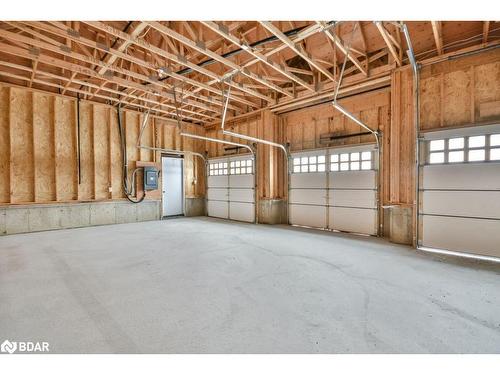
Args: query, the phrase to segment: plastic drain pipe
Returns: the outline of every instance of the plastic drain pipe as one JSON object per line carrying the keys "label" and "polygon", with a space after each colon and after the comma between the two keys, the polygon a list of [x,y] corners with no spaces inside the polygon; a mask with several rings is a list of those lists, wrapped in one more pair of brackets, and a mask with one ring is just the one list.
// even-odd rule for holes
{"label": "plastic drain pipe", "polygon": [[[282,150],[285,156],[286,161],[287,177],[287,190],[288,194],[287,198],[289,201],[290,187],[290,180],[289,176],[290,170],[290,160],[291,156],[288,149],[285,145],[278,143],[254,137],[225,130],[225,122],[230,95],[231,86],[229,86],[226,101],[224,106],[221,124],[221,129],[223,134],[231,136],[253,142],[268,145],[272,147],[276,147]],[[288,216],[288,204],[287,206],[287,218]],[[224,98],[224,92],[222,89],[222,94]],[[286,222],[289,222],[288,218]]]}
{"label": "plastic drain pipe", "polygon": [[[257,204],[256,200],[257,190],[256,182],[257,168],[257,159],[255,150],[251,146],[244,144],[239,143],[230,141],[193,134],[181,132],[180,135],[186,137],[191,138],[213,142],[218,143],[231,145],[248,149],[251,153],[254,165],[254,195],[255,215],[254,223],[256,224],[258,223],[257,212]],[[205,173],[208,177],[207,169],[205,169]],[[207,183],[205,188],[208,188]],[[208,165],[208,161],[206,164]]]}

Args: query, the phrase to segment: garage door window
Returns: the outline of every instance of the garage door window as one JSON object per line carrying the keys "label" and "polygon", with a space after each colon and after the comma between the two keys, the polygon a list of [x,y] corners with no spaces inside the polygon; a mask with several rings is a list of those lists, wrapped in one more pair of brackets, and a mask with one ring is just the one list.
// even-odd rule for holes
{"label": "garage door window", "polygon": [[326,172],[326,159],[325,155],[316,155],[314,156],[302,156],[293,158],[293,173],[301,173],[322,172]]}
{"label": "garage door window", "polygon": [[217,163],[210,163],[209,168],[209,175],[212,176],[217,176],[228,175],[228,163],[226,162],[219,162]]}
{"label": "garage door window", "polygon": [[253,163],[252,159],[248,159],[246,160],[241,160],[231,161],[230,164],[230,174],[233,175],[248,174],[252,174],[253,172]]}
{"label": "garage door window", "polygon": [[372,161],[372,151],[365,151],[363,152],[358,152],[344,153],[334,154],[330,155],[330,171],[334,172],[341,171],[348,171],[369,170],[373,168]]}
{"label": "garage door window", "polygon": [[446,139],[434,140],[429,141],[428,150],[428,164],[436,164],[474,162],[479,162],[500,160],[500,134],[493,134],[491,135],[481,135],[465,137],[458,137]]}

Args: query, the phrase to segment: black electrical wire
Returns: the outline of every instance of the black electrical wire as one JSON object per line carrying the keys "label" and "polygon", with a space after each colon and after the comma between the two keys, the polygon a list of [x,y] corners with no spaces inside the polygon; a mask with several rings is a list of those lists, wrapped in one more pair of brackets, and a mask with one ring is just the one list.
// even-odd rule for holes
{"label": "black electrical wire", "polygon": [[141,199],[135,200],[130,197],[133,191],[129,190],[128,181],[128,167],[127,160],[126,141],[124,132],[122,127],[121,120],[121,104],[119,104],[117,111],[118,123],[122,156],[122,164],[123,178],[122,183],[126,198],[131,202],[135,204],[141,202],[145,199],[146,195],[145,189]]}

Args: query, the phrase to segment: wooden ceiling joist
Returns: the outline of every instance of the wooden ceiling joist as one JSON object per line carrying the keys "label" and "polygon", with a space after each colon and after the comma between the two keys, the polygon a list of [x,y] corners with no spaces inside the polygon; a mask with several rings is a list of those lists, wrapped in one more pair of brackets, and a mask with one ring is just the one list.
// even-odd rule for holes
{"label": "wooden ceiling joist", "polygon": [[[349,51],[348,53],[347,48],[338,36],[334,35],[326,26],[327,26],[325,22],[318,22],[323,29],[324,34],[331,40],[344,55],[347,55],[347,57],[363,74],[368,75],[367,71],[361,64],[358,60],[352,53],[352,46],[349,46]],[[352,45],[352,40],[351,43]]]}
{"label": "wooden ceiling joist", "polygon": [[[206,48],[203,41],[194,41],[177,32],[170,28],[163,25],[158,22],[151,21],[146,23],[161,33],[170,37],[193,49],[198,51],[228,67],[242,74],[247,77],[256,81],[275,91],[279,92],[287,96],[294,97],[291,93],[284,89],[274,84],[269,82],[251,71],[243,68],[232,61]],[[263,99],[271,103],[273,99],[267,96]]]}
{"label": "wooden ceiling joist", "polygon": [[[291,72],[288,67],[283,66],[258,52],[235,36],[229,33],[223,25],[214,22],[208,21],[201,21],[202,24],[209,28],[213,31],[222,36],[257,59],[284,76],[308,90],[313,92],[316,90],[303,80]],[[287,96],[293,97],[294,96],[287,92]]]}
{"label": "wooden ceiling joist", "polygon": [[385,28],[382,22],[376,20],[375,24],[380,33],[390,52],[397,64],[397,66],[401,66],[402,62],[402,61],[399,54],[396,50],[396,47],[393,41],[394,39],[389,36],[390,34]]}
{"label": "wooden ceiling joist", "polygon": [[[154,46],[141,38],[132,38],[130,35],[101,22],[87,21],[81,21],[95,28],[126,40],[128,40],[137,45],[149,51],[176,63],[187,67],[202,74],[210,77],[220,82],[223,78],[223,77],[211,71],[191,62],[181,55],[175,55],[167,52],[158,47]],[[232,82],[231,85],[235,89],[243,91],[255,97],[268,101],[272,101],[270,98],[254,90],[246,88],[244,84],[240,84],[236,82]],[[242,103],[256,108],[259,106],[254,103],[246,100]],[[204,89],[209,90],[209,84]],[[170,71],[166,73],[168,74],[174,73]],[[240,103],[243,99],[239,99]]]}
{"label": "wooden ceiling joist", "polygon": [[433,33],[434,38],[437,50],[439,55],[442,55],[444,51],[443,48],[442,30],[442,26],[440,21],[431,21],[431,22]]}
{"label": "wooden ceiling joist", "polygon": [[261,25],[274,35],[279,39],[289,48],[293,51],[310,65],[320,72],[333,82],[336,82],[335,76],[331,73],[319,63],[313,59],[313,58],[305,49],[295,42],[288,37],[280,30],[269,21],[259,21]]}

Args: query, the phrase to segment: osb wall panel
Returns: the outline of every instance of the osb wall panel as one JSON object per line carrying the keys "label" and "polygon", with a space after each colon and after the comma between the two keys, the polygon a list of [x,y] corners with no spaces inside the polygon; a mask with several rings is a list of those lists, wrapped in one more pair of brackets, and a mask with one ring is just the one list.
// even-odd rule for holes
{"label": "osb wall panel", "polygon": [[492,51],[446,61],[422,67],[420,78],[420,125],[423,130],[447,127],[462,126],[494,122],[500,120],[500,51],[494,50]]}
{"label": "osb wall panel", "polygon": [[[285,157],[283,151],[275,147],[259,143],[257,145],[257,190],[259,199],[278,199],[286,197],[286,176]],[[277,116],[268,111],[265,111],[255,116],[239,120],[226,124],[226,129],[242,134],[279,143],[284,143],[284,137],[283,126]],[[235,151],[224,150],[233,146],[207,141],[206,147],[209,157],[217,157],[231,154]],[[252,143],[239,138],[233,137],[223,136],[219,125],[218,125],[207,130],[206,136],[214,138],[225,139],[234,142],[250,145]],[[247,149],[241,149],[240,153],[247,153]]]}
{"label": "osb wall panel", "polygon": [[[1,84],[0,89],[0,204],[18,204],[125,199],[122,184],[122,160],[116,108],[80,100],[79,128],[78,132],[78,106],[76,100],[38,91]],[[122,121],[127,142],[129,173],[134,170],[138,161],[155,162],[160,166],[160,152],[136,148],[143,114],[131,111],[122,111]],[[143,134],[142,145],[183,150],[182,141],[176,126],[161,119],[151,117]],[[185,184],[187,197],[204,196],[204,164],[188,154],[185,159]],[[204,141],[191,141],[186,143],[186,150],[204,152]],[[160,192],[150,192],[147,197],[151,199],[161,199]],[[204,134],[204,128],[193,126],[188,131]],[[138,195],[142,194],[139,188]]]}

